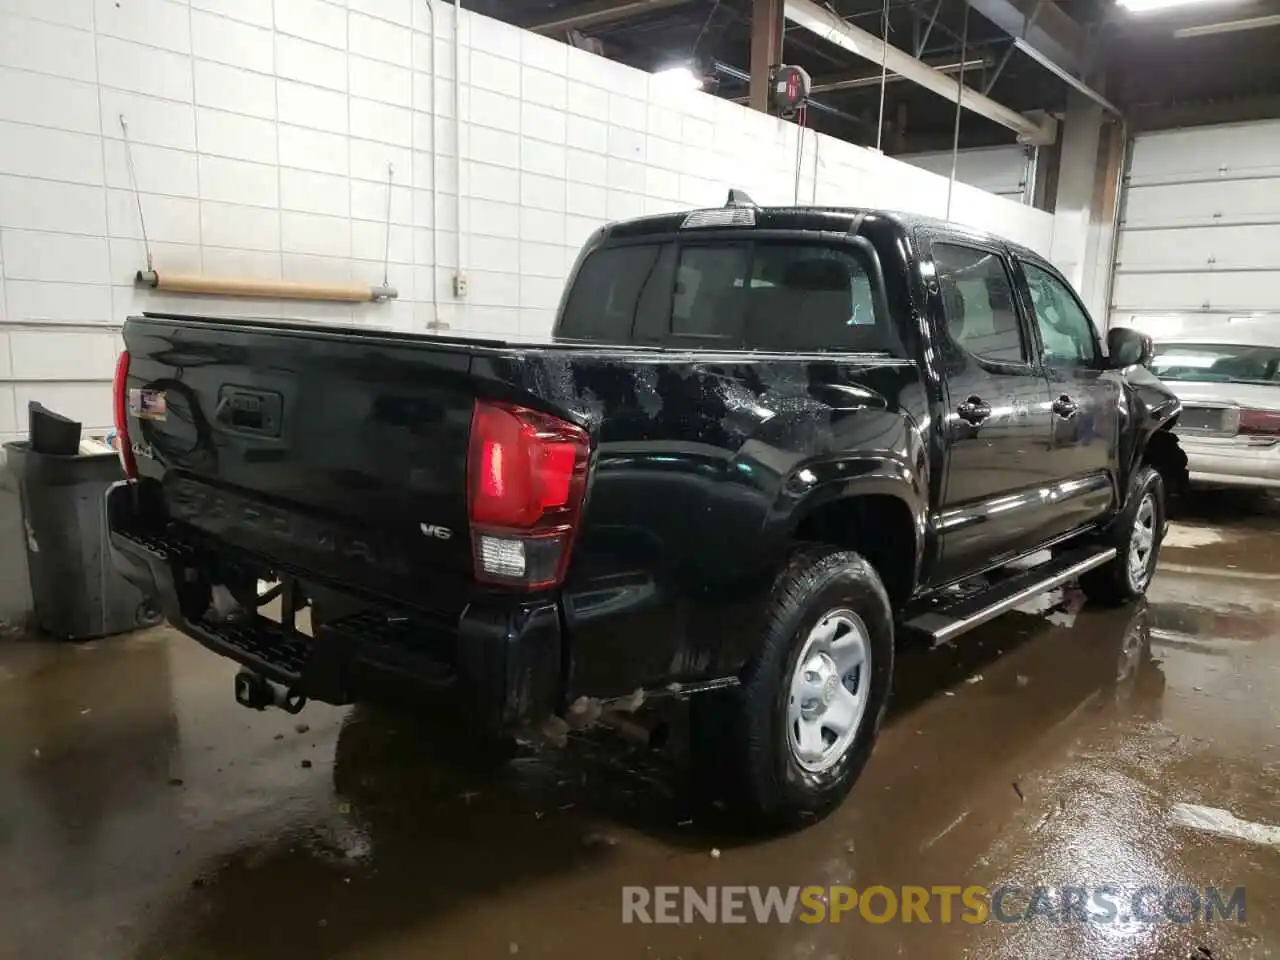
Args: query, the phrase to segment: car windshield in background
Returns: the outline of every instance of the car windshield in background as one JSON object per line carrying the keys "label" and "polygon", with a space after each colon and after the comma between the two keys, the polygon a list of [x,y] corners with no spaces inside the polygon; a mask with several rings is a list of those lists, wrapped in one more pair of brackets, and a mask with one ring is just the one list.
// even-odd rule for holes
{"label": "car windshield in background", "polygon": [[1280,347],[1210,343],[1158,343],[1155,348],[1151,369],[1160,378],[1172,381],[1259,383],[1280,383]]}
{"label": "car windshield in background", "polygon": [[894,349],[895,340],[887,317],[878,316],[872,282],[860,252],[850,248],[799,242],[737,242],[717,242],[639,244],[598,249],[584,261],[573,283],[558,332],[558,339],[592,342],[779,351],[815,351],[884,352]]}

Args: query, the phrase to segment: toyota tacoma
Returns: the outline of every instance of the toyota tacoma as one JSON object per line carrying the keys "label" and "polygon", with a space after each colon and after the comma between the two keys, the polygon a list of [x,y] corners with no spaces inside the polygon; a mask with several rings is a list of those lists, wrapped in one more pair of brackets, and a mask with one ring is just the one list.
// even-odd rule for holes
{"label": "toyota tacoma", "polygon": [[489,730],[518,734],[592,703],[605,710],[661,697],[688,698],[695,743],[749,815],[771,824],[820,817],[845,796],[869,757],[889,699],[896,644],[916,638],[941,644],[1070,579],[1097,602],[1122,603],[1143,595],[1154,572],[1172,497],[1186,482],[1186,462],[1173,431],[1180,403],[1144,366],[1151,342],[1132,329],[1112,328],[1104,342],[1071,286],[1047,259],[1014,244],[944,222],[874,210],[761,208],[735,191],[725,207],[617,222],[594,233],[572,269],[549,342],[532,344],[284,322],[152,314],[127,319],[114,390],[125,479],[108,493],[114,562],[157,598],[172,626],[241,666],[235,695],[250,707],[379,699],[387,683],[404,682],[422,702],[458,696]]}

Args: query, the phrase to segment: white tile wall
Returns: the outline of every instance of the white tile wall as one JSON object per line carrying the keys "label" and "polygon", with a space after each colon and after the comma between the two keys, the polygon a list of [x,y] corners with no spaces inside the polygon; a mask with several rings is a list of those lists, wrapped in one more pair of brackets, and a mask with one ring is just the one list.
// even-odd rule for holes
{"label": "white tile wall", "polygon": [[215,156],[273,164],[277,162],[277,140],[275,124],[269,121],[199,106],[196,111],[197,151]]}
{"label": "white tile wall", "polygon": [[[273,25],[273,9],[271,4],[260,0],[191,0],[192,9],[212,12],[230,19],[269,28]],[[193,34],[196,21],[193,14]],[[74,2],[74,0],[62,0],[62,2]]]}
{"label": "white tile wall", "polygon": [[103,163],[99,138],[85,134],[8,122],[0,122],[0,173],[72,183],[99,185],[103,184]]}
{"label": "white tile wall", "polygon": [[320,44],[277,33],[275,40],[275,71],[278,76],[343,91],[347,90],[347,58],[343,52]]}
{"label": "white tile wall", "polygon": [[93,33],[19,16],[0,15],[0,62],[11,67],[94,82],[94,37]]}
{"label": "white tile wall", "polygon": [[346,176],[349,169],[349,147],[345,136],[281,123],[277,131],[280,162],[289,166]]}
{"label": "white tile wall", "polygon": [[279,204],[284,210],[346,218],[350,216],[351,198],[349,179],[341,176],[307,171],[281,169],[279,173]]}
{"label": "white tile wall", "polygon": [[[578,246],[606,220],[721,201],[728,186],[742,187],[763,203],[864,203],[939,214],[946,195],[942,179],[842,142],[808,135],[797,196],[795,127],[714,98],[652,89],[648,75],[475,14],[461,18],[462,60],[454,65],[452,5],[435,3],[435,38],[421,0],[0,0],[0,439],[22,431],[27,400],[36,398],[100,429],[110,421],[109,384],[120,324],[127,314],[147,308],[266,315],[287,313],[319,322],[371,322],[409,331],[443,319],[453,332],[525,337],[546,336]],[[384,273],[401,291],[400,303],[354,306],[166,297],[132,284],[146,254],[128,157],[136,177],[154,264],[164,270],[265,278],[381,282]],[[958,186],[955,215],[1049,252],[1053,219],[1036,211]],[[459,245],[471,288],[464,302],[451,296]],[[454,135],[454,77],[461,77],[462,138]]]}
{"label": "white tile wall", "polygon": [[196,135],[195,112],[193,106],[125,92],[100,86],[98,97],[101,107],[101,130],[104,137],[125,140],[120,118],[126,120],[128,140],[136,144],[162,146],[192,152],[196,151]]}
{"label": "white tile wall", "polygon": [[412,33],[387,20],[352,12],[348,22],[348,48],[350,52],[367,58],[382,60],[405,67],[412,67],[413,47]]}
{"label": "white tile wall", "polygon": [[6,277],[12,280],[26,280],[55,282],[66,277],[68,264],[75,264],[77,278],[80,282],[109,284],[110,276],[108,243],[105,238],[4,228],[0,230],[0,259],[3,263]]}
{"label": "white tile wall", "polygon": [[100,85],[187,103],[192,100],[192,64],[189,56],[158,49],[142,44],[99,35],[97,39],[97,78]]}
{"label": "white tile wall", "polygon": [[[98,34],[146,43],[180,53],[189,53],[191,36],[188,5],[174,0],[94,0],[94,26]],[[38,5],[42,0],[33,0],[32,6]]]}
{"label": "white tile wall", "polygon": [[274,0],[275,27],[277,31],[341,49],[347,49],[347,14],[344,7],[318,0]]}
{"label": "white tile wall", "polygon": [[[272,73],[274,61],[274,38],[271,30],[259,28],[271,26],[271,5],[260,0],[194,0],[193,7],[216,10],[220,16],[193,10],[191,16],[193,51],[196,57],[268,74]],[[253,14],[265,10],[265,23]]]}
{"label": "white tile wall", "polygon": [[100,130],[100,114],[98,90],[93,84],[37,74],[17,69],[6,68],[0,60],[0,118],[39,125],[48,123],[55,118],[60,129],[97,134]]}
{"label": "white tile wall", "polygon": [[34,16],[43,21],[79,27],[88,30],[92,29],[93,21],[93,6],[82,0],[45,0],[33,9],[29,0],[0,0],[0,12]]}
{"label": "white tile wall", "polygon": [[194,93],[197,106],[238,113],[274,121],[277,115],[276,83],[272,77],[253,73],[214,62],[196,59],[194,66]]}
{"label": "white tile wall", "polygon": [[[200,195],[200,171],[208,162],[223,165],[234,162],[213,158],[198,158],[193,152],[135,144],[131,147],[132,162],[139,184],[145,184],[149,192],[176,197],[194,197]],[[132,190],[125,144],[122,140],[106,140],[103,145],[107,186],[119,189]]]}
{"label": "white tile wall", "polygon": [[[281,190],[283,185],[283,173],[278,174],[275,166],[202,154],[198,159],[198,195],[201,200],[237,203],[274,208],[280,205]],[[140,181],[147,182],[140,173]]]}

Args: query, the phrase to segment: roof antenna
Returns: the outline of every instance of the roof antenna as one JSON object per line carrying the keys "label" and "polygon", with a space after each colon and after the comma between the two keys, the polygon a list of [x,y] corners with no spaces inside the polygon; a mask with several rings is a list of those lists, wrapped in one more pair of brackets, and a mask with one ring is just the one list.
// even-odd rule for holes
{"label": "roof antenna", "polygon": [[758,206],[750,196],[745,191],[735,188],[730,188],[725,207],[750,207],[754,208]]}

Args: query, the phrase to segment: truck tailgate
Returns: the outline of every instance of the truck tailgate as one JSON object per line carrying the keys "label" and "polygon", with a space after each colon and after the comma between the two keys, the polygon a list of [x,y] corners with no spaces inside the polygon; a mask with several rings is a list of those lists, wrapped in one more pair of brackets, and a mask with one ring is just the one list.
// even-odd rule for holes
{"label": "truck tailgate", "polygon": [[457,596],[459,583],[471,577],[467,508],[467,452],[477,382],[469,373],[474,355],[466,343],[277,324],[146,318],[126,324],[133,443],[140,476],[161,479],[168,514],[222,540],[303,572],[384,594],[414,592],[410,599],[433,607]]}

